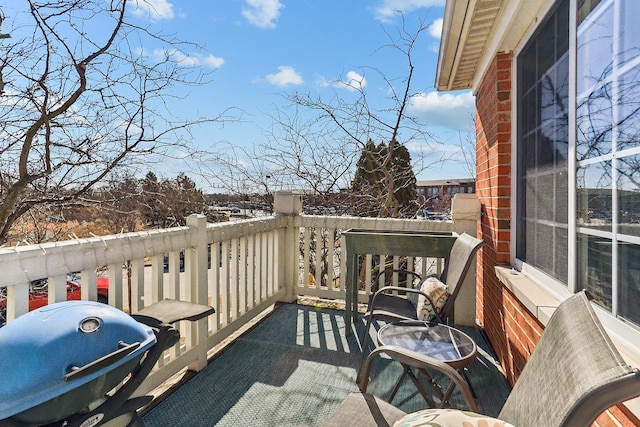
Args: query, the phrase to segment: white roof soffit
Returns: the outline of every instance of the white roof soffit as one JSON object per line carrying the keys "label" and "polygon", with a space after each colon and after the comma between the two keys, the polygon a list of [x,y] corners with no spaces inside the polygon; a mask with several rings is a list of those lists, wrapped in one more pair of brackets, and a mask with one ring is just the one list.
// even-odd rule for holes
{"label": "white roof soffit", "polygon": [[513,51],[527,30],[535,21],[542,7],[549,0],[447,0],[445,11],[438,61],[435,86],[440,91],[468,89],[477,84],[489,63],[499,51]]}

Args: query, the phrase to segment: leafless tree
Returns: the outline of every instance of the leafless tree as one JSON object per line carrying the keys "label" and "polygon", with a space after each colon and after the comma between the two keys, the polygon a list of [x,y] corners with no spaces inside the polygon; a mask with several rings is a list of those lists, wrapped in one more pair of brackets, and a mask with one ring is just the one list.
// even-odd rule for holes
{"label": "leafless tree", "polygon": [[[413,58],[420,35],[429,27],[423,20],[416,29],[409,29],[403,21],[394,34],[387,33],[389,43],[378,49],[394,49],[398,54],[398,60],[393,64],[405,63],[401,77],[392,77],[381,68],[370,66],[362,67],[358,76],[351,74],[329,84],[333,89],[329,97],[315,96],[309,93],[283,93],[286,107],[278,107],[272,115],[272,129],[265,129],[265,142],[249,150],[237,149],[208,163],[222,165],[215,171],[220,184],[232,191],[247,181],[255,182],[257,188],[303,189],[317,195],[329,195],[351,187],[358,159],[367,149],[368,141],[388,144],[388,155],[371,157],[383,176],[383,194],[375,199],[377,213],[381,216],[394,216],[393,197],[399,181],[393,177],[391,164],[397,143],[411,148],[413,170],[415,174],[444,159],[445,150],[436,150],[438,145],[424,123],[410,113],[412,100],[423,92],[414,89],[415,69]],[[366,82],[367,74],[378,76],[384,81],[385,103],[381,108],[374,108]]]}
{"label": "leafless tree", "polygon": [[[471,177],[476,177],[476,137],[474,133],[468,132],[459,132],[459,151],[462,158],[462,163],[464,171]],[[471,116],[469,118],[469,122],[475,126],[475,117]]]}
{"label": "leafless tree", "polygon": [[[149,28],[129,20],[128,8],[132,2],[124,0],[24,0],[3,6],[1,28],[4,37],[0,40],[0,241],[4,240],[15,221],[35,207],[54,203],[58,206],[76,201],[99,183],[116,174],[124,174],[123,168],[134,173],[176,152],[179,147],[182,152],[191,150],[189,130],[194,126],[224,119],[225,111],[216,117],[197,117],[187,121],[174,118],[171,103],[186,95],[190,86],[206,83],[210,77],[189,61],[189,50],[199,50],[198,46],[180,41],[171,36],[151,32]],[[146,44],[161,45],[163,54],[157,57],[144,48]]]}

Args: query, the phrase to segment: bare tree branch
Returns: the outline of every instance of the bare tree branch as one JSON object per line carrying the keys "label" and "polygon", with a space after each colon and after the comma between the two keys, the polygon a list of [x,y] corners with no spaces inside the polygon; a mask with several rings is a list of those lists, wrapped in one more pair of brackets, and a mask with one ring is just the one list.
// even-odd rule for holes
{"label": "bare tree branch", "polygon": [[[194,127],[231,118],[226,111],[214,117],[199,117],[186,121],[173,118],[172,101],[178,101],[189,95],[183,89],[208,83],[211,77],[200,68],[184,64],[185,49],[200,49],[197,45],[159,34],[128,20],[127,1],[73,0],[25,0],[24,5],[15,6],[15,16],[3,20],[3,31],[10,32],[12,37],[0,40],[0,71],[3,87],[0,103],[0,240],[4,239],[16,220],[33,208],[51,203],[72,202],[111,177],[146,170],[150,164],[172,156],[178,151],[194,155],[199,153],[191,144],[190,130]],[[148,44],[161,46],[165,56],[159,58],[149,55]]]}

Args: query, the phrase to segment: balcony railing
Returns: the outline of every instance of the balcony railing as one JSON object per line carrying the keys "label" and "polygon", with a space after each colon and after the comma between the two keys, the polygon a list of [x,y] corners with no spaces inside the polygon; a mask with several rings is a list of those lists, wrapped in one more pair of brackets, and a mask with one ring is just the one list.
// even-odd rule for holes
{"label": "balcony railing", "polygon": [[[96,280],[98,276],[108,277],[110,305],[134,313],[146,306],[164,298],[175,298],[213,306],[217,312],[206,321],[180,325],[183,340],[168,352],[142,386],[138,393],[149,392],[185,367],[198,371],[206,367],[208,351],[250,321],[276,301],[295,301],[299,295],[341,300],[345,298],[346,271],[342,231],[353,228],[376,230],[404,230],[450,232],[475,231],[478,212],[472,202],[472,208],[453,209],[453,221],[436,221],[300,215],[300,199],[295,194],[276,193],[275,216],[227,223],[208,224],[204,216],[192,215],[186,220],[188,226],[0,249],[0,290],[4,291],[6,302],[6,320],[10,321],[29,311],[30,283],[35,280],[48,279],[48,303],[66,300],[66,274],[79,272],[82,299],[97,300]],[[369,283],[380,258],[397,267],[401,257],[378,258],[386,254],[364,256],[364,284]],[[438,270],[442,265],[442,259],[408,259],[409,264]],[[370,289],[368,285],[361,285],[358,296],[360,301],[365,302]]]}

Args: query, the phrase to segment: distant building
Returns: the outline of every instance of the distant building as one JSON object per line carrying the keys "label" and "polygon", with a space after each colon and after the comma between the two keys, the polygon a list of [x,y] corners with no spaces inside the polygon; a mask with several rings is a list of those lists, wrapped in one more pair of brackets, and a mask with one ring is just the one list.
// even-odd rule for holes
{"label": "distant building", "polygon": [[425,196],[423,197],[450,195],[451,196],[458,193],[475,193],[475,178],[466,178],[464,179],[429,180],[416,182],[417,192],[418,196]]}
{"label": "distant building", "polygon": [[462,179],[426,180],[424,181],[416,181],[417,199],[421,211],[450,212],[451,200],[456,193],[475,193],[475,178],[465,178]]}

